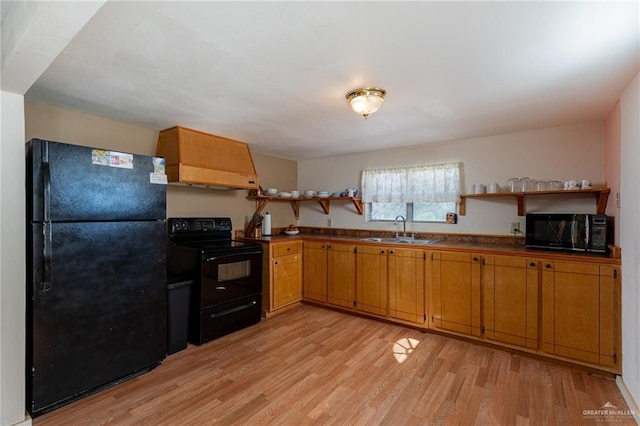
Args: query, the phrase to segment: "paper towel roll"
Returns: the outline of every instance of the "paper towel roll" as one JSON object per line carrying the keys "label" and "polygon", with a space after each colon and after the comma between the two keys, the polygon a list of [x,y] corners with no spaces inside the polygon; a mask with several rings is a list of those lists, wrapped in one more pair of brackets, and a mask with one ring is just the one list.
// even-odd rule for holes
{"label": "paper towel roll", "polygon": [[270,236],[271,234],[271,215],[267,212],[266,212],[263,219],[262,228],[262,235],[266,236]]}

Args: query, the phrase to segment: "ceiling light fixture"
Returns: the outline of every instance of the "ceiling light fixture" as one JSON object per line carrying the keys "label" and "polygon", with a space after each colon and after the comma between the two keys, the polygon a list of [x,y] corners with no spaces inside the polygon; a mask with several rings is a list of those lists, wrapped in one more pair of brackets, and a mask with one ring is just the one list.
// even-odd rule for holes
{"label": "ceiling light fixture", "polygon": [[346,96],[347,101],[355,112],[362,115],[366,119],[371,114],[377,111],[384,101],[386,94],[386,90],[378,88],[367,87],[351,90]]}

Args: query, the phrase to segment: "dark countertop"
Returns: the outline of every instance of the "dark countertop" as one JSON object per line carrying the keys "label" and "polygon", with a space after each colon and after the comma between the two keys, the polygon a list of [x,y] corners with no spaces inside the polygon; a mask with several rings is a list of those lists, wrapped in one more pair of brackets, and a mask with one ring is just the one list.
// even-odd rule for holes
{"label": "dark countertop", "polygon": [[[361,236],[335,236],[319,234],[310,234],[302,233],[295,236],[280,234],[258,238],[252,238],[244,237],[235,239],[247,241],[265,243],[279,243],[298,240],[335,242],[377,246],[388,246],[427,250],[452,251],[458,251],[462,250],[473,253],[501,255],[526,255],[540,259],[575,261],[589,262],[616,265],[620,265],[622,260],[607,255],[576,253],[527,248],[521,243],[506,244],[468,241],[456,241],[449,239],[439,240],[429,245],[415,245],[403,243],[395,243],[363,241]],[[469,239],[474,237],[464,237],[461,239]]]}

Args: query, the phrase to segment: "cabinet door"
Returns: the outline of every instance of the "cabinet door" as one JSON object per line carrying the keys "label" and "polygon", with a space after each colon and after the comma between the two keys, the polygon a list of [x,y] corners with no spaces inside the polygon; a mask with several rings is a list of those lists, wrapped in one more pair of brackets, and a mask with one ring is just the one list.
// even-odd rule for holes
{"label": "cabinet door", "polygon": [[385,316],[387,315],[387,254],[389,249],[385,247],[361,246],[357,246],[357,272],[356,276],[357,300],[357,309],[362,311]]}
{"label": "cabinet door", "polygon": [[424,282],[425,260],[426,252],[422,250],[400,249],[394,248],[389,251],[388,259],[389,271],[388,277],[389,283],[389,316],[393,318],[420,324],[424,324],[426,319],[425,304]]}
{"label": "cabinet door", "polygon": [[294,241],[272,244],[270,248],[271,262],[270,260],[271,278],[271,301],[272,309],[276,309],[281,307],[301,300],[302,294],[302,241]]}
{"label": "cabinet door", "polygon": [[328,265],[327,258],[327,243],[323,242],[314,242],[304,241],[303,268],[304,273],[303,280],[303,297],[306,299],[327,303],[327,269]]}
{"label": "cabinet door", "polygon": [[483,322],[485,338],[501,342],[537,349],[538,345],[538,279],[539,261],[535,259],[528,259],[524,257],[498,256],[485,256],[483,271]]}
{"label": "cabinet door", "polygon": [[335,243],[328,244],[328,302],[332,304],[353,309],[356,302],[355,285],[356,287],[356,262],[355,245],[351,244]]}
{"label": "cabinet door", "polygon": [[434,328],[457,332],[479,337],[481,333],[480,302],[480,285],[481,259],[479,255],[459,252],[433,252],[431,266],[431,295],[432,319],[431,323]]}
{"label": "cabinet door", "polygon": [[542,324],[543,350],[563,356],[591,363],[614,367],[617,361],[616,351],[619,329],[615,319],[619,312],[619,288],[616,269],[611,266],[576,262],[544,261],[542,271],[542,298]]}
{"label": "cabinet door", "polygon": [[273,271],[274,300],[273,303],[275,309],[301,300],[302,294],[302,263],[300,254],[293,254],[295,255],[284,256],[274,259],[272,267]]}

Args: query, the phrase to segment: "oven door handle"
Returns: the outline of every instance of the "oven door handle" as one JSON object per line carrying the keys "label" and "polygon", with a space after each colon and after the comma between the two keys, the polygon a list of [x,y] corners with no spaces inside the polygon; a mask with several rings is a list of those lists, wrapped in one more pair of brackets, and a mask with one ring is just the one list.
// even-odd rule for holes
{"label": "oven door handle", "polygon": [[257,303],[256,301],[252,301],[252,302],[239,306],[223,311],[215,313],[210,314],[210,317],[213,318],[221,317],[229,314],[255,306]]}
{"label": "oven door handle", "polygon": [[249,252],[235,253],[230,253],[222,255],[215,255],[210,257],[206,257],[203,261],[208,262],[216,260],[223,260],[228,258],[237,257],[241,257],[247,255],[262,255],[262,251],[253,251]]}

